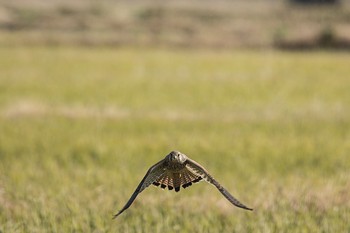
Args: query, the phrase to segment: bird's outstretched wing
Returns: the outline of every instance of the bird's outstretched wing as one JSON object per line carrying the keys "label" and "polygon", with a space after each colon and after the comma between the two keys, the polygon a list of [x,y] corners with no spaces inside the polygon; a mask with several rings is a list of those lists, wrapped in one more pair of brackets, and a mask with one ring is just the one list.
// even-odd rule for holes
{"label": "bird's outstretched wing", "polygon": [[142,192],[143,190],[149,186],[154,182],[161,176],[166,172],[166,168],[164,162],[164,160],[161,160],[161,161],[152,166],[147,172],[146,174],[132,195],[128,201],[125,205],[118,213],[114,215],[113,219],[120,215],[120,214],[128,208],[130,207],[130,206],[136,198],[138,194]]}
{"label": "bird's outstretched wing", "polygon": [[188,158],[186,162],[186,168],[190,170],[192,172],[203,178],[203,179],[212,184],[221,192],[224,197],[234,205],[240,208],[242,208],[248,210],[253,210],[240,202],[234,197],[218,182],[210,175],[206,169],[196,162]]}

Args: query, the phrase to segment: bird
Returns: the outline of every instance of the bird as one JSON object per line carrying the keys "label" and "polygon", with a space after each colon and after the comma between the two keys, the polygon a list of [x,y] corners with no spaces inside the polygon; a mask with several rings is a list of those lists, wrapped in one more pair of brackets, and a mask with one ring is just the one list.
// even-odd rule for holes
{"label": "bird", "polygon": [[205,168],[179,151],[171,151],[166,157],[157,163],[150,167],[146,174],[143,178],[130,198],[123,208],[119,212],[113,216],[113,220],[127,209],[129,208],[139,194],[145,189],[151,185],[159,186],[163,189],[168,188],[168,190],[174,190],[175,192],[179,192],[181,187],[185,189],[193,184],[204,180],[215,186],[228,201],[235,206],[243,209],[252,211],[252,209],[243,204],[234,197],[218,182],[209,173]]}

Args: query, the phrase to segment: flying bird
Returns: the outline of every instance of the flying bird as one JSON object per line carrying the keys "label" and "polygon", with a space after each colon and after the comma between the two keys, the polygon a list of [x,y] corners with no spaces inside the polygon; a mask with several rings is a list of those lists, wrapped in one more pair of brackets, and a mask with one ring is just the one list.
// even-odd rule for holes
{"label": "flying bird", "polygon": [[154,165],[149,169],[144,177],[128,201],[125,205],[113,218],[115,218],[127,209],[128,209],[135,199],[136,199],[137,195],[152,184],[156,186],[160,186],[163,190],[167,187],[170,190],[180,191],[180,187],[186,188],[190,186],[194,183],[204,180],[213,185],[218,189],[225,198],[235,206],[241,208],[248,210],[254,210],[249,208],[240,202],[234,197],[218,182],[212,177],[206,169],[196,162],[190,159],[184,154],[180,152],[176,151],[171,151],[165,158]]}

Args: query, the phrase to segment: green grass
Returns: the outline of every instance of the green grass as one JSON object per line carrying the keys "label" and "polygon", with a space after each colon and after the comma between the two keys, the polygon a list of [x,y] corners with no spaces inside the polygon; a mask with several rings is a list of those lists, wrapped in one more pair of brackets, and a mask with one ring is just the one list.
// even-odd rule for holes
{"label": "green grass", "polygon": [[[294,53],[238,51],[171,51],[144,49],[98,49],[58,47],[54,48],[2,47],[0,53],[0,232],[350,232],[350,157],[350,81],[349,54],[320,52],[310,53]],[[165,191],[152,186],[140,194],[133,205],[115,220],[110,219],[125,203],[149,167],[174,149],[180,150],[203,165],[236,197],[255,211],[249,212],[231,206],[214,187],[202,182],[178,193]]]}

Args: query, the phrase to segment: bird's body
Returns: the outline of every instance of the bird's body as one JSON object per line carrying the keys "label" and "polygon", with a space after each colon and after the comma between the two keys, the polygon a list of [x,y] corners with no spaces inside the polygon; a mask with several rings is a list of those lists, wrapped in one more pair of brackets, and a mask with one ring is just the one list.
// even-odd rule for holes
{"label": "bird's body", "polygon": [[130,206],[137,196],[140,193],[151,184],[159,186],[163,189],[167,188],[170,190],[180,191],[180,187],[186,188],[204,179],[208,182],[212,184],[234,205],[238,207],[243,209],[252,210],[241,203],[235,198],[223,187],[200,165],[194,161],[190,159],[184,154],[180,152],[176,151],[172,151],[162,160],[151,167],[146,174],[127,203],[114,217],[114,218],[121,214],[125,210]]}

